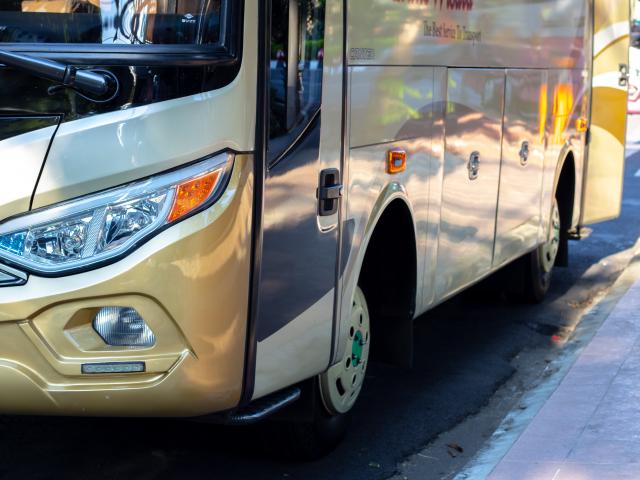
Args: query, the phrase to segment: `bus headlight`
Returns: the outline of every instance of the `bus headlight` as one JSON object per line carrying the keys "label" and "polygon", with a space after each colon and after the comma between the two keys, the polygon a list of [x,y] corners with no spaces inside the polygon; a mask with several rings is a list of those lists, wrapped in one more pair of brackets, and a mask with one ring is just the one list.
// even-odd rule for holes
{"label": "bus headlight", "polygon": [[121,257],[164,228],[212,204],[219,197],[226,175],[232,166],[233,156],[225,153],[168,173],[158,175],[127,185],[35,211],[0,224],[0,259],[38,274],[53,275],[90,268]]}

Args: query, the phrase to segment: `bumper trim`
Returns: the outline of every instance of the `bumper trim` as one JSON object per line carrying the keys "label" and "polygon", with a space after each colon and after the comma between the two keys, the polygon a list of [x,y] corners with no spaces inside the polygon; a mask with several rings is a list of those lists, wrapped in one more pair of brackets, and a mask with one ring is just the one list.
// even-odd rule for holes
{"label": "bumper trim", "polygon": [[3,264],[0,264],[0,287],[9,286],[18,286],[23,285],[27,282],[28,278],[27,274],[19,270],[7,266]]}
{"label": "bumper trim", "polygon": [[272,394],[252,402],[248,405],[239,409],[224,413],[207,416],[205,420],[215,423],[230,425],[248,425],[257,423],[272,415],[298,400],[301,395],[301,389],[298,387],[292,387]]}

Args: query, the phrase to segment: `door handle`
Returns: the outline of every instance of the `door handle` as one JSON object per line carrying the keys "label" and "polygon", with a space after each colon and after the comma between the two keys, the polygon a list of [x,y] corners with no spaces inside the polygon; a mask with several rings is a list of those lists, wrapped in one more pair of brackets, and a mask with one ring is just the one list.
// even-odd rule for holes
{"label": "door handle", "polygon": [[528,141],[524,141],[521,146],[519,153],[520,158],[520,162],[522,166],[526,166],[528,163],[528,161],[530,153],[530,146]]}
{"label": "door handle", "polygon": [[473,181],[477,179],[479,175],[480,161],[480,152],[474,151],[470,156],[467,168],[469,173],[469,179]]}
{"label": "door handle", "polygon": [[340,182],[340,170],[331,168],[320,171],[320,180],[316,195],[318,200],[318,216],[329,216],[335,214],[338,209],[339,201],[343,193],[343,186]]}

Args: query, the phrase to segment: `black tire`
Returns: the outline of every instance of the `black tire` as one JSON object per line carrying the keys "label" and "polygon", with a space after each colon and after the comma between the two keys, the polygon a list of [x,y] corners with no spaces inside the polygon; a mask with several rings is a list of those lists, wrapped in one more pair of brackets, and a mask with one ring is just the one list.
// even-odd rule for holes
{"label": "black tire", "polygon": [[541,253],[539,248],[526,256],[523,263],[522,273],[524,277],[522,296],[522,301],[534,304],[541,303],[544,299],[550,288],[553,270],[546,272],[541,268]]}
{"label": "black tire", "polygon": [[301,461],[312,461],[323,457],[330,453],[341,443],[347,432],[350,422],[350,414],[332,414],[326,411],[321,401],[317,401],[314,409],[312,421],[305,421],[291,422],[286,430],[289,456],[294,459]]}
{"label": "black tire", "polygon": [[273,455],[289,460],[306,462],[319,459],[325,456],[335,449],[341,442],[346,434],[350,423],[350,414],[331,414],[324,405],[321,398],[318,378],[308,380],[302,387],[302,395],[300,400],[294,404],[278,418],[274,419],[269,426],[264,439],[266,451]]}
{"label": "black tire", "polygon": [[554,199],[551,217],[550,236],[549,241],[510,265],[511,270],[506,278],[509,278],[511,291],[507,290],[508,296],[513,299],[527,303],[541,303],[544,299],[550,288],[553,271],[562,242],[566,241],[563,233],[565,229],[561,218],[558,200]]}
{"label": "black tire", "polygon": [[344,438],[350,422],[350,412],[357,400],[364,382],[367,364],[369,360],[370,342],[370,317],[365,294],[358,285],[354,293],[349,329],[343,358],[317,377],[307,382],[304,386],[299,404],[305,407],[306,414],[302,414],[295,422],[288,422],[283,430],[287,436],[286,441],[291,456],[301,460],[312,460],[322,457],[334,449]]}

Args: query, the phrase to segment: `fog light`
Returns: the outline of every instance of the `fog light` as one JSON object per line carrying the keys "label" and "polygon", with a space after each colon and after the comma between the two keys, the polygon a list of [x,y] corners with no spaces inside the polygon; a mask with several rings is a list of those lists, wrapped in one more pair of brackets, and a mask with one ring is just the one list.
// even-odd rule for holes
{"label": "fog light", "polygon": [[103,307],[98,312],[93,321],[93,328],[107,344],[113,346],[136,347],[141,348],[154,346],[155,342],[155,336],[144,320],[134,308],[126,307]]}

